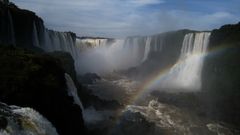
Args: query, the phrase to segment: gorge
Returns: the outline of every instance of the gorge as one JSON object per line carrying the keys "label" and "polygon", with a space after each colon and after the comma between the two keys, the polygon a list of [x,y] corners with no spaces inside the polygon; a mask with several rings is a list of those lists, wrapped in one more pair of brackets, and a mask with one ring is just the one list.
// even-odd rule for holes
{"label": "gorge", "polygon": [[161,134],[212,135],[220,135],[240,134],[240,106],[239,102],[240,96],[239,86],[240,66],[239,60],[240,30],[240,23],[226,25],[210,31],[201,31],[185,29],[144,36],[129,36],[125,38],[91,37],[81,37],[72,32],[61,32],[48,29],[41,18],[37,16],[34,12],[19,8],[13,3],[6,1],[0,1],[0,130],[0,134],[7,135],[43,135],[78,135],[82,134],[105,135],[126,135],[130,134],[149,135]]}

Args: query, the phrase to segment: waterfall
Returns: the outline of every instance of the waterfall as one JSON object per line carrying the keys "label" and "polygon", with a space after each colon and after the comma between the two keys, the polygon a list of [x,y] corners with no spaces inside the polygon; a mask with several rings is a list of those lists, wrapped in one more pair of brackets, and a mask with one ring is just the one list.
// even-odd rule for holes
{"label": "waterfall", "polygon": [[145,46],[144,51],[144,56],[142,61],[143,63],[146,59],[147,61],[148,56],[150,52],[151,46],[150,47],[152,38],[151,37],[147,37]]}
{"label": "waterfall", "polygon": [[10,106],[7,105],[3,103],[0,103],[1,108],[0,109],[1,118],[5,118],[7,121],[7,127],[0,130],[0,135],[58,135],[58,134],[55,128],[46,118],[36,111],[31,108],[26,107]]}
{"label": "waterfall", "polygon": [[73,97],[74,101],[75,104],[79,105],[79,106],[83,112],[84,110],[84,108],[78,95],[77,89],[71,77],[66,73],[65,72],[65,76],[67,87],[68,95],[72,97]]}
{"label": "waterfall", "polygon": [[9,26],[8,32],[10,33],[8,39],[9,37],[9,41],[8,42],[13,45],[15,46],[16,44],[15,34],[14,29],[13,23],[12,16],[10,11],[6,11],[8,12],[8,18],[9,24],[8,28]]}
{"label": "waterfall", "polygon": [[38,36],[37,30],[35,22],[33,22],[33,28],[32,37],[34,46],[39,47],[40,47]]}
{"label": "waterfall", "polygon": [[68,32],[58,32],[50,30],[47,29],[43,27],[44,29],[42,30],[43,35],[40,37],[43,37],[43,43],[42,41],[40,45],[39,38],[39,37],[37,29],[35,23],[33,25],[33,33],[32,35],[33,45],[42,49],[47,52],[58,51],[62,51],[70,53],[74,60],[75,67],[78,71],[79,67],[79,60],[80,52],[76,45],[75,41],[75,37]]}
{"label": "waterfall", "polygon": [[89,38],[82,38],[84,39],[77,38],[76,43],[77,47],[81,49],[82,50],[90,49],[92,48],[103,47],[107,45],[108,39],[103,39],[99,38],[101,39]]}
{"label": "waterfall", "polygon": [[177,63],[171,68],[169,72],[164,75],[166,76],[164,76],[153,85],[152,88],[163,88],[169,90],[176,90],[193,91],[197,91],[201,89],[201,75],[204,57],[205,53],[206,53],[210,35],[210,32],[200,32],[196,33],[190,33],[185,35],[182,46],[181,53],[181,54]]}
{"label": "waterfall", "polygon": [[[28,132],[24,135],[30,135],[34,134],[39,135],[45,134],[52,135],[58,135],[58,134],[54,126],[44,117],[40,114],[34,110],[30,108],[17,108],[12,111],[17,114],[23,116],[21,117],[25,117],[25,120],[23,120],[23,124],[25,122],[26,126],[26,130],[29,130],[29,127],[27,127],[27,123],[28,124],[32,123],[33,129],[30,129],[30,131],[26,131]],[[19,131],[18,133],[15,135],[19,135]],[[28,121],[30,122],[26,122],[27,121]],[[20,132],[21,134],[21,131]]]}
{"label": "waterfall", "polygon": [[155,36],[154,41],[154,51],[157,52],[158,51],[158,47],[157,40],[158,40],[157,36]]}

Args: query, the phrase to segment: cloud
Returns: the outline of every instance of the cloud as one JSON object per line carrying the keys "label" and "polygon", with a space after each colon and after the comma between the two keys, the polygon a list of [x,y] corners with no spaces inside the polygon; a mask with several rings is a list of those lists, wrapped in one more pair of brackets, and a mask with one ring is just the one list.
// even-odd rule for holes
{"label": "cloud", "polygon": [[[188,28],[202,30],[215,28],[225,23],[235,23],[240,19],[239,15],[234,14],[230,11],[234,10],[230,6],[223,8],[219,8],[215,11],[208,11],[209,8],[204,9],[204,3],[200,3],[198,1],[197,5],[190,5],[195,10],[183,10],[181,7],[175,6],[171,2],[163,0],[66,0],[43,0],[39,1],[35,0],[11,0],[21,7],[29,9],[34,11],[45,20],[46,26],[52,29],[63,31],[66,31],[70,30],[76,33],[80,36],[94,36],[117,37],[123,37],[133,35],[146,35],[184,28]],[[197,11],[199,3],[202,10]],[[224,9],[223,11],[219,11],[219,9]],[[214,8],[210,9],[214,10]]]}
{"label": "cloud", "polygon": [[158,4],[164,3],[166,1],[160,0],[129,0],[130,3],[135,4],[139,6],[143,6],[147,5]]}

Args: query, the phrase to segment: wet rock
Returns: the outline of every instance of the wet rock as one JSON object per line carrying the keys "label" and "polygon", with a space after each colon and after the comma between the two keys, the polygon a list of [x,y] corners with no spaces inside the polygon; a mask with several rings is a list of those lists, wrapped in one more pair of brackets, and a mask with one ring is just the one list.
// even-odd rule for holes
{"label": "wet rock", "polygon": [[6,128],[8,124],[7,119],[5,117],[1,116],[0,117],[0,131],[2,129],[6,129]]}
{"label": "wet rock", "polygon": [[92,84],[96,82],[97,80],[101,80],[101,77],[95,73],[88,73],[84,74],[84,75],[79,77],[79,82],[83,83],[84,84]]}

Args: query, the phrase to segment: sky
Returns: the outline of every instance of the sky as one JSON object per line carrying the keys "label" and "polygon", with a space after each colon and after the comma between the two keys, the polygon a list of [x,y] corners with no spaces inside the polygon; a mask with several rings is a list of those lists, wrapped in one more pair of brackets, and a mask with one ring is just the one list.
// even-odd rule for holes
{"label": "sky", "polygon": [[163,32],[181,29],[206,30],[211,30],[215,28],[218,28],[222,25],[232,23],[236,23],[240,21],[240,0],[9,0],[15,3],[18,7],[34,11],[39,16],[43,18],[46,27],[58,31],[70,31],[74,32],[79,36],[95,36],[119,38],[130,36],[145,35],[150,35]]}

